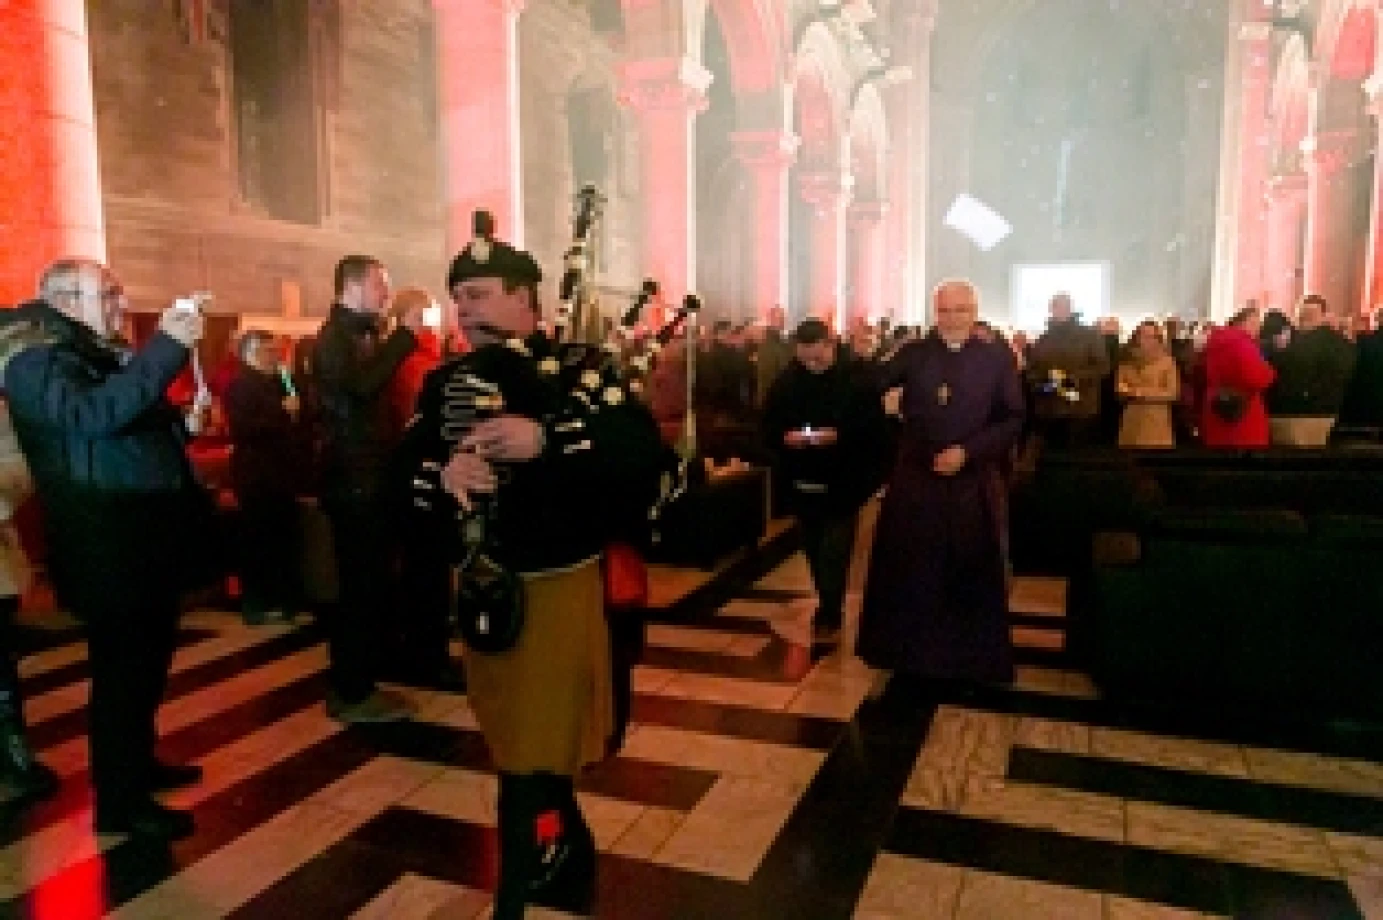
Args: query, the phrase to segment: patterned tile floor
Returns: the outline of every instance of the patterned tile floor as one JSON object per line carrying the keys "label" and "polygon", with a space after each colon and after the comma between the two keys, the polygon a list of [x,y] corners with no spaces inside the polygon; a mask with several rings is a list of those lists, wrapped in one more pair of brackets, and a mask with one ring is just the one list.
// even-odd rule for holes
{"label": "patterned tile floor", "polygon": [[[1303,920],[1383,917],[1383,734],[1358,727],[1269,724],[1199,712],[1131,711],[1101,701],[1087,678],[1064,667],[1064,586],[1056,580],[1017,579],[1012,598],[1014,636],[1023,662],[1017,687],[949,698],[895,682],[880,699],[867,698],[877,676],[849,654],[815,655],[807,642],[812,599],[801,557],[787,557],[790,534],[711,577],[680,576],[665,590],[636,679],[635,724],[622,755],[582,780],[581,797],[601,848],[599,916],[629,918],[1012,920],[1162,920],[1227,917]],[[413,723],[344,731],[323,712],[325,654],[309,628],[246,628],[224,613],[188,617],[161,719],[164,756],[203,764],[207,781],[171,799],[197,813],[198,834],[170,849],[91,833],[84,731],[85,651],[70,627],[29,634],[35,648],[22,667],[34,738],[66,781],[58,799],[26,812],[0,802],[0,917],[82,920],[107,915],[135,920],[334,918],[405,920],[486,917],[495,857],[494,775],[464,696],[410,690],[420,713]]]}

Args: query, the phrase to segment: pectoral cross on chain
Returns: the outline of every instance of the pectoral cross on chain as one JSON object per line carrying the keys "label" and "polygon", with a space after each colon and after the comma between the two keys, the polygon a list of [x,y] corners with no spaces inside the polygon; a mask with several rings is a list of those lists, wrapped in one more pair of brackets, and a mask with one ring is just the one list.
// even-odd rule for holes
{"label": "pectoral cross on chain", "polygon": [[943,382],[937,389],[937,401],[940,406],[948,406],[951,395],[951,390],[948,384]]}

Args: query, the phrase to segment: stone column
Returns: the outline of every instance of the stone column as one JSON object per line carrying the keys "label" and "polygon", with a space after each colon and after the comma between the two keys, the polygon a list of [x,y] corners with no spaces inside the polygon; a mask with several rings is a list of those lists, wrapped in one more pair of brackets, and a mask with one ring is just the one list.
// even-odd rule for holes
{"label": "stone column", "polygon": [[1383,71],[1378,71],[1365,82],[1364,88],[1369,97],[1368,109],[1373,120],[1374,142],[1373,175],[1370,203],[1370,233],[1366,257],[1365,274],[1362,303],[1353,306],[1370,313],[1383,304]]}
{"label": "stone column", "polygon": [[1289,311],[1299,296],[1302,274],[1302,232],[1307,200],[1307,178],[1303,173],[1293,172],[1274,177],[1268,184],[1266,196],[1266,231],[1263,282],[1266,308]]}
{"label": "stone column", "polygon": [[33,296],[41,269],[56,257],[71,256],[107,260],[85,2],[81,0],[39,0],[35,2],[0,3],[0,120],[5,125],[0,150],[0,239],[4,239],[0,270],[0,303],[13,303]]}
{"label": "stone column", "polygon": [[[1271,144],[1267,104],[1271,90],[1272,28],[1267,22],[1251,21],[1241,25],[1239,32],[1240,52],[1238,162],[1237,176],[1239,184],[1233,301],[1239,304],[1261,297],[1265,288],[1263,275],[1266,220],[1264,208]],[[1262,11],[1263,5],[1259,2],[1255,10]]]}
{"label": "stone column", "polygon": [[751,274],[746,288],[751,293],[753,309],[761,319],[775,306],[786,308],[789,290],[788,251],[789,229],[789,177],[799,140],[789,133],[778,131],[734,133],[731,139],[737,156],[744,166],[750,182],[754,210],[750,221],[753,250],[749,258]]}
{"label": "stone column", "polygon": [[884,202],[857,202],[850,207],[848,223],[854,252],[854,268],[849,315],[850,320],[863,319],[873,321],[888,312],[883,301],[884,282],[886,218],[891,210]]}
{"label": "stone column", "polygon": [[447,217],[447,243],[449,252],[457,252],[472,236],[472,213],[479,208],[491,211],[496,217],[500,237],[521,247],[524,243],[517,22],[526,0],[433,0],[436,12],[439,93],[445,152],[443,179]]}
{"label": "stone column", "polygon": [[1261,0],[1232,0],[1226,49],[1219,159],[1219,178],[1211,300],[1212,318],[1226,319],[1248,299],[1257,296],[1261,275],[1262,234],[1257,232],[1269,152],[1266,103],[1271,77],[1271,26],[1265,21],[1271,12]]}
{"label": "stone column", "polygon": [[1346,168],[1355,145],[1355,136],[1350,132],[1329,132],[1310,135],[1302,143],[1307,180],[1305,264],[1304,292],[1323,295],[1332,313],[1352,313],[1355,309],[1346,302],[1349,283],[1351,200],[1351,182]]}
{"label": "stone column", "polygon": [[845,173],[831,171],[803,173],[799,177],[802,198],[813,208],[812,236],[812,267],[808,314],[832,322],[837,330],[843,330],[846,218],[853,182],[852,177]]}
{"label": "stone column", "polygon": [[936,21],[935,0],[918,0],[904,5],[895,26],[899,26],[902,37],[891,63],[910,69],[912,78],[888,87],[884,96],[889,127],[889,171],[887,194],[893,204],[887,217],[883,277],[882,308],[899,322],[921,322],[928,310],[927,241],[931,111],[930,60],[932,37]]}
{"label": "stone column", "polygon": [[657,281],[673,303],[695,288],[696,279],[696,235],[694,118],[707,107],[706,93],[713,76],[699,64],[687,58],[656,58],[624,63],[620,67],[620,101],[637,113],[640,132],[643,260],[645,274]]}

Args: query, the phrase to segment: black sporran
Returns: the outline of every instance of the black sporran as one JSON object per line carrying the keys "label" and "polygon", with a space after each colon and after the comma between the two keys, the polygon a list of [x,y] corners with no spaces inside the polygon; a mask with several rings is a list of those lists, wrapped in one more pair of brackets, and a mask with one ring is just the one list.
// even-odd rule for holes
{"label": "black sporran", "polygon": [[456,594],[456,615],[458,632],[468,648],[476,653],[495,654],[511,650],[519,639],[524,625],[524,588],[522,578],[482,553],[476,553],[470,562],[457,568],[458,582]]}
{"label": "black sporran", "polygon": [[1211,410],[1221,421],[1231,424],[1235,423],[1242,419],[1247,412],[1248,404],[1248,397],[1242,392],[1233,388],[1217,387],[1212,394],[1210,401]]}

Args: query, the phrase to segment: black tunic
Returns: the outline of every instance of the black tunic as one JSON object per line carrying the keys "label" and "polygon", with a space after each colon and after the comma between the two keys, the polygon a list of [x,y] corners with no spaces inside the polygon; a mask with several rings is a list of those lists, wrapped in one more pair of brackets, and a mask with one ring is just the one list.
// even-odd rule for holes
{"label": "black tunic", "polygon": [[415,506],[459,540],[466,521],[458,503],[440,487],[440,470],[467,434],[482,420],[511,413],[542,422],[546,443],[543,454],[529,462],[496,464],[499,481],[494,519],[496,541],[489,555],[514,571],[529,574],[565,568],[598,555],[611,540],[628,537],[630,529],[647,525],[646,511],[655,501],[666,454],[655,422],[646,408],[629,394],[609,356],[594,347],[576,344],[555,345],[537,334],[526,341],[488,346],[442,365],[427,377],[400,452]]}

